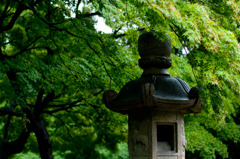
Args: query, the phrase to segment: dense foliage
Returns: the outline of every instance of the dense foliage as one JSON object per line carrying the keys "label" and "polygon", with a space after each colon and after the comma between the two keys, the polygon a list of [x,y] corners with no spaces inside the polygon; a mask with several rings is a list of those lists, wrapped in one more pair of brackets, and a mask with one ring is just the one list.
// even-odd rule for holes
{"label": "dense foliage", "polygon": [[[140,77],[141,71],[137,65],[138,56],[137,51],[137,39],[140,33],[144,31],[156,30],[167,33],[172,37],[173,51],[173,66],[169,71],[172,76],[179,77],[185,80],[192,86],[198,85],[203,103],[203,113],[185,116],[187,144],[187,158],[239,158],[240,140],[240,108],[239,102],[240,89],[239,48],[240,34],[240,2],[233,0],[96,0],[1,0],[0,5],[0,127],[0,158],[42,158],[46,159],[55,158],[127,158],[127,117],[107,110],[102,102],[102,93],[108,89],[118,90],[129,81]],[[108,26],[112,28],[112,33],[97,31],[95,25],[97,21],[96,17],[102,17]]]}

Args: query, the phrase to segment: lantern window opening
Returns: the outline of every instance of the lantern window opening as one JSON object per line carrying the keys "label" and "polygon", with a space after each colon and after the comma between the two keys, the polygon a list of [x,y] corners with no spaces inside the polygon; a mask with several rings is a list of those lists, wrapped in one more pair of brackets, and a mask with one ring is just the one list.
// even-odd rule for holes
{"label": "lantern window opening", "polygon": [[157,123],[157,148],[159,153],[166,152],[177,152],[177,140],[176,142],[177,136],[177,123]]}

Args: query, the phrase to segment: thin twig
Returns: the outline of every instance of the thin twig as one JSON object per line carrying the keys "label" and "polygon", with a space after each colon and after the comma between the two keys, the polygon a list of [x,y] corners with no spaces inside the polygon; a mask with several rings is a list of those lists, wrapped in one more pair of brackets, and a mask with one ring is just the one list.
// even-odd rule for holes
{"label": "thin twig", "polygon": [[13,111],[8,109],[9,108],[4,107],[0,109],[0,116],[10,115],[13,116],[18,117],[22,117],[23,114],[18,113],[14,112]]}
{"label": "thin twig", "polygon": [[[177,36],[181,42],[181,44],[185,50],[185,52],[187,52],[186,48],[188,48],[187,45],[183,44],[183,40],[184,41],[181,36],[177,34],[177,33],[170,24],[169,26],[171,29]],[[195,72],[193,68],[193,66],[190,62],[192,70],[192,71],[194,75],[197,85],[200,86],[196,76]],[[180,31],[178,27],[171,21],[170,21],[172,25]],[[164,18],[167,19],[165,15],[161,12]],[[191,54],[193,57],[195,59],[193,54]]]}
{"label": "thin twig", "polygon": [[[177,34],[175,30],[173,29],[171,25],[169,25],[171,29],[177,36],[180,40],[181,41],[181,45],[182,45],[186,53],[187,53],[186,47],[187,48],[188,48],[187,45],[183,44],[182,40],[183,42],[183,40],[181,36]],[[193,65],[191,63],[192,62],[190,62],[192,70],[193,74],[195,78],[195,80],[198,86],[200,87],[199,83],[197,79],[197,77],[194,70]],[[179,31],[178,27],[176,27],[176,25],[172,22],[171,22],[175,27],[176,28],[177,28]],[[191,57],[192,55],[194,59],[195,59],[194,55],[190,53]]]}
{"label": "thin twig", "polygon": [[54,117],[58,119],[59,121],[60,119],[60,121],[67,130],[67,131],[70,137],[71,136],[72,137],[71,133],[70,135],[70,130],[63,120],[59,117],[55,115],[51,114],[49,114],[49,115]]}
{"label": "thin twig", "polygon": [[38,36],[40,37],[35,38],[31,43],[26,46],[20,51],[12,56],[10,56],[4,55],[3,57],[7,59],[10,59],[15,57],[18,56],[18,55],[23,53],[27,50],[29,50],[28,47],[29,47],[33,44],[39,39],[43,37],[42,36]]}
{"label": "thin twig", "polygon": [[74,105],[72,106],[71,106],[60,108],[53,110],[46,110],[42,112],[44,113],[51,114],[56,113],[60,111],[64,111],[63,110],[67,111],[67,110],[77,106],[80,106],[78,105]]}
{"label": "thin twig", "polygon": [[11,41],[4,43],[0,46],[2,46],[12,43],[14,40],[11,40]]}
{"label": "thin twig", "polygon": [[68,70],[71,74],[71,75],[77,79],[79,79],[80,78],[80,79],[85,86],[86,88],[87,86],[85,82],[82,78],[75,75],[72,73],[71,69],[67,66],[65,62],[62,58],[60,54],[59,48],[55,40],[54,39],[50,39],[55,43],[53,44],[57,47],[57,51],[59,59],[61,60],[63,64]]}
{"label": "thin twig", "polygon": [[66,32],[68,34],[78,38],[82,38],[82,37],[70,32],[70,31],[60,28],[59,28],[54,25],[58,25],[67,22],[65,21],[53,23],[50,23],[41,17],[37,12],[34,7],[27,6],[26,4],[20,3],[22,4],[28,9],[32,10],[35,15],[42,21],[46,24],[56,29],[56,30]]}
{"label": "thin twig", "polygon": [[[76,104],[82,101],[81,99],[76,101],[75,101],[67,105],[70,105],[66,107],[65,107],[67,104],[63,107],[55,109],[56,110],[46,110],[42,112],[44,113],[50,114],[55,113],[61,111],[70,109],[71,108],[79,106],[79,105]],[[48,108],[48,106],[45,107]]]}
{"label": "thin twig", "polygon": [[99,52],[98,52],[87,42],[86,42],[90,49],[93,50],[93,51],[100,59],[103,65],[104,69],[108,75],[110,79],[110,88],[111,86],[111,81],[112,81],[119,87],[120,87],[118,83],[114,81],[107,68],[104,61],[102,59]]}

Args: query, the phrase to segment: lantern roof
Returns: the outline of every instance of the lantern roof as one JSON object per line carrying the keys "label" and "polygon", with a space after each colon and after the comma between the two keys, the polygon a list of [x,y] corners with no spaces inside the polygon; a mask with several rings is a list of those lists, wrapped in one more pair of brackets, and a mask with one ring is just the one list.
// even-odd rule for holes
{"label": "lantern roof", "polygon": [[105,104],[110,110],[125,114],[133,111],[156,110],[167,110],[180,111],[184,113],[197,113],[201,111],[201,104],[200,100],[198,96],[198,89],[195,87],[191,88],[186,82],[179,78],[171,77],[167,70],[167,69],[171,67],[172,63],[170,56],[171,52],[171,40],[169,35],[158,32],[151,31],[141,34],[138,41],[138,50],[141,57],[139,60],[139,66],[144,70],[141,78],[129,82],[120,90],[119,94],[113,90],[109,90],[105,92],[103,96]]}

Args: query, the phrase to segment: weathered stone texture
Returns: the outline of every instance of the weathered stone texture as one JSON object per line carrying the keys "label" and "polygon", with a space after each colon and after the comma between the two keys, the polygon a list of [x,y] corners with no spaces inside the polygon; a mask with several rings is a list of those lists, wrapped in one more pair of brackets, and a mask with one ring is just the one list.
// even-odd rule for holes
{"label": "weathered stone texture", "polygon": [[[184,123],[183,114],[178,112],[172,111],[147,111],[143,112],[136,112],[129,114],[129,159],[141,158],[146,159],[175,158],[180,159],[185,158],[185,146],[186,140],[185,142]],[[166,124],[170,128],[172,128],[169,133],[173,135],[172,138],[174,143],[170,145],[169,144],[170,141],[166,141],[158,142],[158,131],[170,131],[168,130],[162,130],[159,128],[165,128]],[[169,137],[162,136],[162,138],[167,138]]]}

